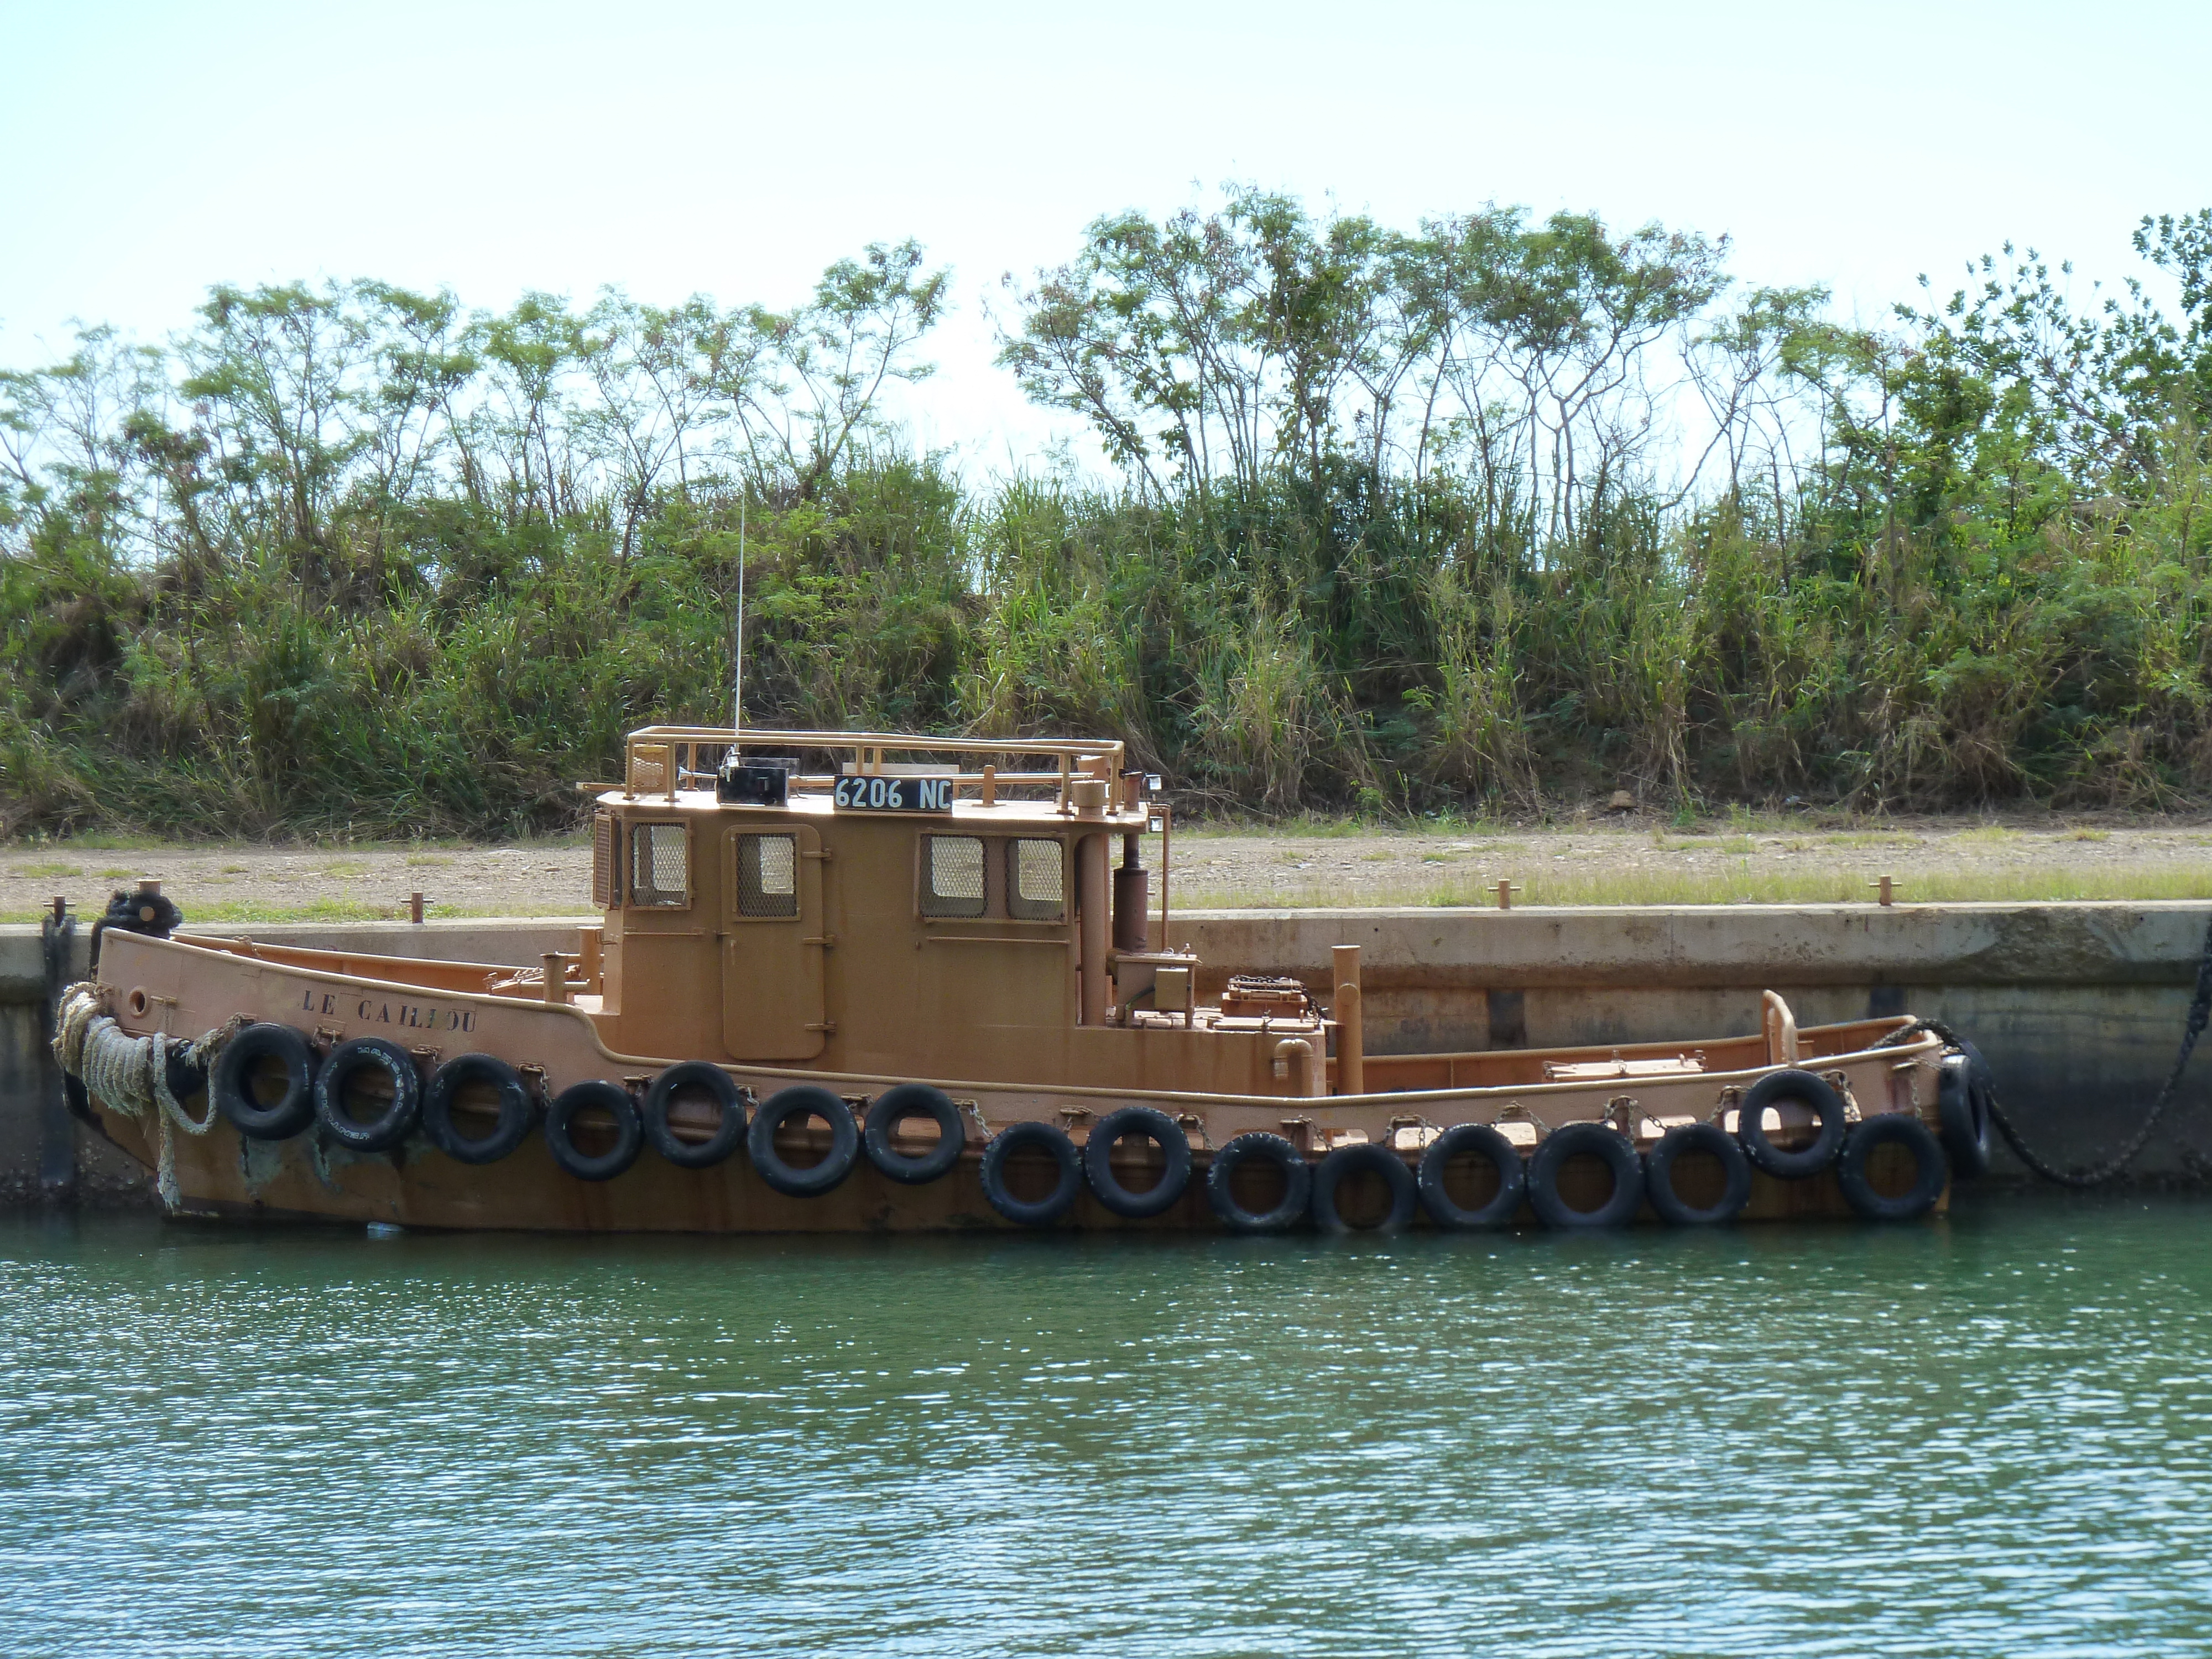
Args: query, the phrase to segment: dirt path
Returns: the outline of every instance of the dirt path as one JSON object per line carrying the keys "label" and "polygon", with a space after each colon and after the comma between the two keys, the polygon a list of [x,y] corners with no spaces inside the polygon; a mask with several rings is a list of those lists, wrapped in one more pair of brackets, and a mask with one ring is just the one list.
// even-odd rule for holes
{"label": "dirt path", "polygon": [[[1189,829],[1176,835],[1170,875],[1176,907],[1492,903],[1498,880],[1513,883],[1516,904],[1865,901],[1881,874],[1894,876],[1899,899],[2212,898],[2212,823],[2140,821],[2065,826],[1929,819],[1842,830],[1774,822],[1688,835],[1635,823],[1601,823],[1542,830],[1500,829],[1425,834],[1346,825],[1272,831]],[[0,848],[0,921],[29,921],[57,895],[95,915],[115,887],[151,874],[191,917],[204,921],[360,920],[405,915],[410,893],[423,892],[431,915],[574,915],[588,910],[589,846],[581,837],[497,847],[280,848],[230,844],[170,847],[90,841]],[[1158,842],[1149,842],[1146,862],[1158,865]]]}

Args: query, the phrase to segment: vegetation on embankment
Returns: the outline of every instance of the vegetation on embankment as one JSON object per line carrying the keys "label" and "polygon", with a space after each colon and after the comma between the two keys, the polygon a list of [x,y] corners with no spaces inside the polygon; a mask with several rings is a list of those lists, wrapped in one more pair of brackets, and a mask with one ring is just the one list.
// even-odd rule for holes
{"label": "vegetation on embankment", "polygon": [[0,380],[0,833],[123,828],[165,834],[496,835],[568,824],[576,779],[608,775],[630,726],[724,719],[741,511],[749,549],[747,716],[759,724],[1123,734],[1189,804],[1246,811],[1517,812],[1626,786],[1646,803],[1831,801],[1866,811],[2002,801],[2153,807],[2212,795],[2212,211],[2142,224],[2136,246],[2180,290],[2172,319],[2136,291],[2082,309],[2034,256],[1987,262],[1972,289],[1870,331],[1828,321],[1820,290],[1735,289],[1719,241],[1492,209],[1400,232],[1240,191],[1213,214],[1100,220],[1069,265],[1012,289],[1002,360],[1032,398],[1089,421],[1120,475],[1101,484],[1060,471],[981,483],[899,446],[882,417],[885,385],[917,378],[948,288],[910,243],[839,264],[795,311],[531,298],[496,317],[377,283],[214,290],[195,329],[160,352],[88,330],[68,362]]}

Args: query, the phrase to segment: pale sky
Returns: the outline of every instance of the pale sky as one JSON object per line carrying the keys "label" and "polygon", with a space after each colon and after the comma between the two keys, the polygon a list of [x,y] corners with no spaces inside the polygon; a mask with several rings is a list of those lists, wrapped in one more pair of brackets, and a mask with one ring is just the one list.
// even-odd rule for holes
{"label": "pale sky", "polygon": [[2012,238],[2111,281],[2136,269],[2127,238],[2140,215],[2212,206],[2212,5],[2109,0],[2104,5],[1677,3],[1235,5],[1191,0],[1077,9],[1027,3],[528,5],[388,0],[378,4],[0,3],[0,137],[9,174],[0,219],[0,365],[25,367],[66,350],[70,318],[109,322],[149,340],[184,325],[209,283],[372,276],[501,307],[532,287],[587,299],[605,283],[657,303],[704,291],[722,302],[793,303],[826,263],[872,240],[916,236],[956,271],[957,312],[933,340],[939,375],[911,402],[916,435],[988,467],[1032,456],[1054,429],[989,362],[999,276],[1069,258],[1085,222],[1106,211],[1214,203],[1225,179],[1285,190],[1401,225],[1494,200],[1731,234],[1744,281],[1831,283],[1841,313],[1874,319],[1928,271],[1948,293],[1968,258]]}

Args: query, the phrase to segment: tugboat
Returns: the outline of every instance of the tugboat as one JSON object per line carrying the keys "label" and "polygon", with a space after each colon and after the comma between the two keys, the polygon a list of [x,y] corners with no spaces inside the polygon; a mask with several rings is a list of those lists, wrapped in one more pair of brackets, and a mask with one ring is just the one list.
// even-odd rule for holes
{"label": "tugboat", "polygon": [[[164,1203],[179,1216],[338,1219],[443,1228],[741,1232],[1159,1227],[1247,1231],[1604,1227],[1832,1215],[1902,1219],[1929,1214],[1988,1158],[1987,1078],[1976,1057],[1903,1015],[1799,1029],[1781,997],[1766,992],[1756,1036],[1613,1048],[1403,1054],[1364,1052],[1357,946],[1297,978],[1221,973],[1169,941],[1171,812],[1119,743],[652,726],[630,734],[621,785],[592,785],[595,924],[532,969],[335,952],[182,931],[165,900],[106,928],[93,978],[66,994],[56,1044],[78,1110],[158,1174]],[[1158,907],[1140,854],[1148,836],[1158,845]]]}

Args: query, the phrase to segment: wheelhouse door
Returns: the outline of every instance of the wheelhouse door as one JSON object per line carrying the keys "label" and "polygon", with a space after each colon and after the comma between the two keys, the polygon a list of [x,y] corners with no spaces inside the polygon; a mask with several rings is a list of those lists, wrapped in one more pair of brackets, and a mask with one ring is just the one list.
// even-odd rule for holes
{"label": "wheelhouse door", "polygon": [[822,1053],[827,1037],[823,994],[825,935],[819,835],[809,826],[731,831],[724,848],[723,1008],[725,1046],[738,1060],[809,1060]]}

